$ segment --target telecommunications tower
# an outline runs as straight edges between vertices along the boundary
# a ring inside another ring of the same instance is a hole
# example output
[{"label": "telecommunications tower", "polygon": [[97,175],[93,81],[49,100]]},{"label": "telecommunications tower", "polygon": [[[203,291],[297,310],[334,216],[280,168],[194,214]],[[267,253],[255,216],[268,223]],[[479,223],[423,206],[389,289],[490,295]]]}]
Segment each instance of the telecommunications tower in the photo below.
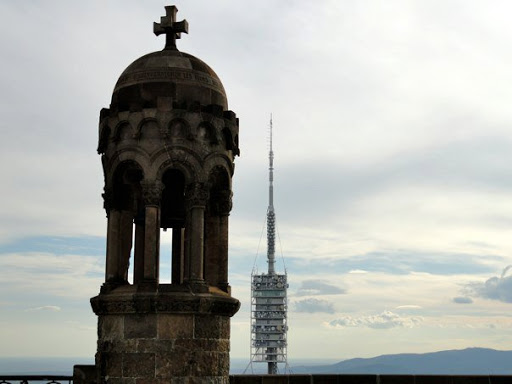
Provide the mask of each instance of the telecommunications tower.
[{"label": "telecommunications tower", "polygon": [[283,364],[284,370],[288,369],[287,358],[287,291],[288,287],[286,269],[283,274],[276,273],[275,266],[275,245],[276,225],[273,201],[273,161],[274,155],[272,145],[272,116],[270,122],[269,180],[269,202],[266,219],[267,235],[267,252],[268,272],[259,274],[254,267],[251,276],[251,363],[267,363],[268,369],[268,374],[279,374],[278,364]]}]

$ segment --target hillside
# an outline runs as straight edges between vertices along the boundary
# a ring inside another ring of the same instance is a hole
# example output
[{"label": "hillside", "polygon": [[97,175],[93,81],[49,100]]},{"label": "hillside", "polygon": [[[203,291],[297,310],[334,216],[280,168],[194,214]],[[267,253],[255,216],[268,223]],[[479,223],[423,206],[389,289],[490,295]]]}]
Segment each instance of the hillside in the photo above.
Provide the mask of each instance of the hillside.
[{"label": "hillside", "polygon": [[512,351],[503,351],[481,348],[470,348],[462,350],[452,350],[421,354],[406,354],[384,355],[372,358],[359,358],[342,361],[331,365],[297,366],[292,367],[293,373],[325,373],[380,374],[446,374],[485,375],[512,374]]}]

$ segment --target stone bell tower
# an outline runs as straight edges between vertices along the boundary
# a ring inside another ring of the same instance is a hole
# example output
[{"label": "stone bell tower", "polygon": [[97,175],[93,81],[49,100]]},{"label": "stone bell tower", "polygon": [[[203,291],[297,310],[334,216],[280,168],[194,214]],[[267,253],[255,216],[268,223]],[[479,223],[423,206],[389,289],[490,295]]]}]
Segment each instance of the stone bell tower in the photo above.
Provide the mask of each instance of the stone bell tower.
[{"label": "stone bell tower", "polygon": [[[100,111],[98,152],[101,156],[105,182],[104,204],[108,219],[105,281],[98,296],[91,299],[92,308],[98,317],[98,340],[96,367],[99,383],[228,383],[229,355],[230,318],[239,308],[239,301],[231,296],[228,281],[228,218],[232,205],[231,181],[234,170],[234,158],[238,153],[238,118],[230,110],[222,83],[213,70],[200,59],[176,49],[176,41],[182,33],[188,33],[188,22],[176,20],[177,7],[168,6],[160,23],[154,23],[154,34],[166,34],[166,44],[162,51],[150,53],[134,61],[121,75],[115,86],[110,107]],[[171,284],[161,284],[159,280],[161,247],[160,230],[172,230]],[[129,265],[133,265],[133,276],[128,275]]]}]

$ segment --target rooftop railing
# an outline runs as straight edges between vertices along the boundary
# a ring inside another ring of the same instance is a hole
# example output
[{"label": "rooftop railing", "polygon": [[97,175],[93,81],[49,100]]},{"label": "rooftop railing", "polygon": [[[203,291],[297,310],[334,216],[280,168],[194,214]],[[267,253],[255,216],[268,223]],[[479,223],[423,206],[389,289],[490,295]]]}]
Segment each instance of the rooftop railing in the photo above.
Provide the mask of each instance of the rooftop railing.
[{"label": "rooftop railing", "polygon": [[53,375],[0,375],[0,384],[33,384],[37,383],[56,384],[64,384],[66,383],[71,384],[73,381],[73,376]]}]

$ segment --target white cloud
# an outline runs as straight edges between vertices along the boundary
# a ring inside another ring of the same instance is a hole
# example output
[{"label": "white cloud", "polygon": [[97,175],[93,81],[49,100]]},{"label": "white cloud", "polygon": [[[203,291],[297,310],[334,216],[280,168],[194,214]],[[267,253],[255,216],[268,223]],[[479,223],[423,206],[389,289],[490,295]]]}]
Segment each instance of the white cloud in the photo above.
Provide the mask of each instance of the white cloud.
[{"label": "white cloud", "polygon": [[298,300],[293,302],[293,307],[294,311],[298,312],[313,313],[327,313],[331,314],[335,312],[334,308],[333,303],[327,300],[312,298]]},{"label": "white cloud", "polygon": [[411,328],[420,324],[424,320],[420,317],[407,317],[399,315],[389,311],[385,311],[377,315],[372,315],[359,317],[345,316],[326,323],[327,326],[333,328],[358,327],[366,327],[376,329],[387,329],[399,327]]},{"label": "white cloud", "polygon": [[29,252],[25,253],[14,253],[0,254],[0,267],[5,275],[0,283],[0,287],[9,287],[7,291],[18,290],[20,295],[25,295],[43,294],[62,297],[73,297],[86,300],[98,292],[103,280],[104,268],[102,260],[95,256],[86,256],[69,254],[57,255],[49,253]]},{"label": "white cloud", "polygon": [[295,296],[305,296],[328,295],[345,294],[346,290],[335,285],[328,283],[324,281],[316,280],[304,280],[295,294]]},{"label": "white cloud", "polygon": [[57,312],[61,311],[61,307],[52,305],[48,305],[44,306],[26,309],[27,312],[42,311],[46,311]]},{"label": "white cloud", "polygon": [[452,301],[457,304],[472,304],[473,302],[473,301],[470,297],[466,297],[458,296],[453,298]]},{"label": "white cloud", "polygon": [[500,277],[495,276],[488,279],[483,283],[472,283],[467,286],[468,290],[476,295],[487,299],[496,300],[508,303],[512,303],[512,276],[506,276],[507,273],[512,266],[512,265],[508,265],[502,272]]}]

